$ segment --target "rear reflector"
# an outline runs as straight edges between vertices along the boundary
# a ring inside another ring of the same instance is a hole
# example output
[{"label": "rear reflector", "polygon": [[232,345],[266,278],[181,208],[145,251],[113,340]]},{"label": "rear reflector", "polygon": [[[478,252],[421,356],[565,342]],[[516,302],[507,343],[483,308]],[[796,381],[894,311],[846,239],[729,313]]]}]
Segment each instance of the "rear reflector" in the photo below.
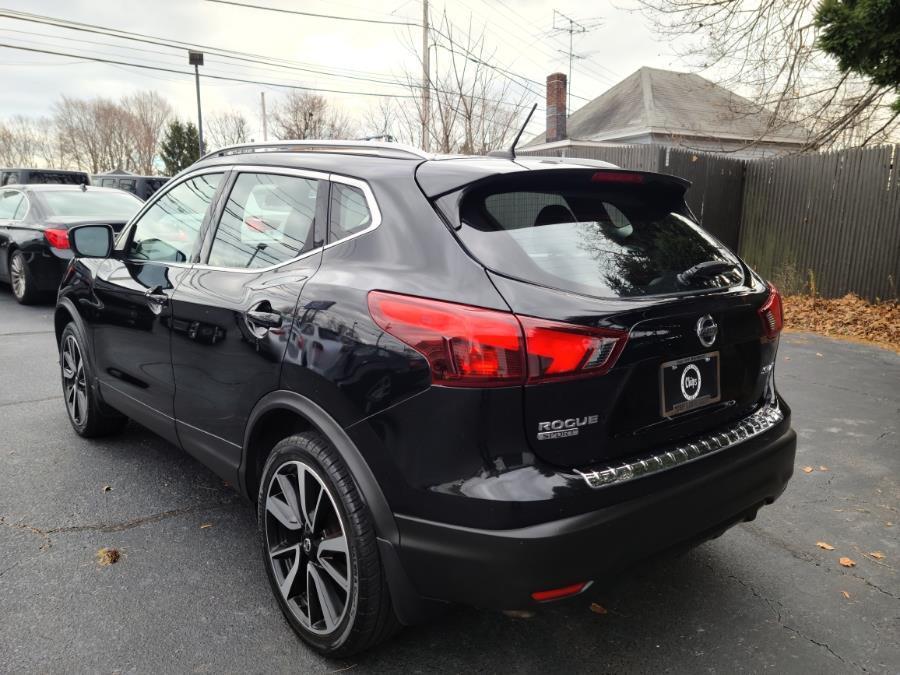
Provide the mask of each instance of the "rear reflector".
[{"label": "rear reflector", "polygon": [[376,324],[424,356],[429,363],[434,385],[479,387],[506,386],[604,374],[613,367],[627,340],[627,331],[593,328],[520,316],[505,312],[372,290],[368,296],[369,311]]},{"label": "rear reflector", "polygon": [[589,586],[591,582],[583,582],[556,589],[536,592],[532,593],[531,597],[538,602],[542,602],[559,599],[575,595],[581,592]]},{"label": "rear reflector", "polygon": [[783,311],[781,295],[775,286],[768,283],[769,292],[769,296],[758,311],[762,324],[764,336],[770,340],[776,338],[782,330],[783,326]]},{"label": "rear reflector", "polygon": [[51,247],[59,249],[69,249],[68,230],[60,228],[49,228],[44,230],[44,234],[47,241]]},{"label": "rear reflector", "polygon": [[603,171],[595,172],[592,176],[591,181],[597,183],[620,183],[639,184],[644,182],[644,176],[640,174],[628,172],[616,171]]}]

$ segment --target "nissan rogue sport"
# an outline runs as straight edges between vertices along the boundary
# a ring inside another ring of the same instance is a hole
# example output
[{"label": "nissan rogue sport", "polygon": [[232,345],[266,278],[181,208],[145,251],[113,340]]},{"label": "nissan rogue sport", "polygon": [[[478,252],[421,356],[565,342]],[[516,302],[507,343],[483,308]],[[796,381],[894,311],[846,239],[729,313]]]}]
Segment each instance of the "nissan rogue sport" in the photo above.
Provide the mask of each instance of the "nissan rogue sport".
[{"label": "nissan rogue sport", "polygon": [[788,408],[773,384],[782,316],[780,294],[696,223],[684,201],[687,182],[673,176],[625,170],[600,162],[551,158],[434,156],[404,146],[366,142],[287,142],[231,147],[207,156],[167,183],[115,237],[106,225],[83,225],[68,231],[74,257],[61,284],[55,318],[66,407],[74,432],[87,438],[117,432],[130,418],[184,449],[255,502],[264,570],[286,619],[303,640],[322,653],[343,657],[373,646],[401,626],[421,622],[451,602],[504,610],[525,609],[578,594],[647,558],[715,537],[778,498],[792,474],[796,443]]}]

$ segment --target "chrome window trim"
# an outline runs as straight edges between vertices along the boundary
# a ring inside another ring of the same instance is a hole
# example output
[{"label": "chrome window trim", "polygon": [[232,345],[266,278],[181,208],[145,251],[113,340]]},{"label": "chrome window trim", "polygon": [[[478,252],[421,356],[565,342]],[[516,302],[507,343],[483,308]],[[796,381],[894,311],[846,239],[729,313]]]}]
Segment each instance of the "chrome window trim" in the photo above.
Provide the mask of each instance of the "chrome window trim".
[{"label": "chrome window trim", "polygon": [[763,434],[782,422],[785,416],[777,402],[773,401],[766,404],[753,413],[729,425],[723,430],[701,435],[690,442],[632,460],[600,468],[584,470],[574,469],[576,473],[593,489],[599,489],[649,476],[720,452]]},{"label": "chrome window trim", "polygon": [[[373,192],[367,182],[337,174],[285,167],[245,165],[234,165],[229,168],[234,173],[264,173],[293,176],[344,184],[359,188],[365,196],[372,219],[372,223],[365,229],[336,241],[314,248],[291,259],[266,267],[247,269],[209,265],[205,263],[199,263],[179,266],[191,266],[195,269],[221,271],[248,274],[268,272],[296,262],[319,253],[324,250],[371,232],[382,223],[381,213]],[[218,231],[218,222],[214,230]],[[326,222],[326,235],[328,230]]]}]

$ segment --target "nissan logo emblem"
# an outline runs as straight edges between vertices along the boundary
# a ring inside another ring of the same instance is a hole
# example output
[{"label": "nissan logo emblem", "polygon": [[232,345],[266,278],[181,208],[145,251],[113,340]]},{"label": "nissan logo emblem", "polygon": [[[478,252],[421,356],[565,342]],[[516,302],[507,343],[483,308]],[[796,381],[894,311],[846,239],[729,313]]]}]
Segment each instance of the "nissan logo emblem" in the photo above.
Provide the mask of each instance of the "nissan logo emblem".
[{"label": "nissan logo emblem", "polygon": [[696,326],[696,333],[701,344],[705,347],[709,347],[713,345],[716,339],[718,331],[718,327],[711,315],[708,314],[698,319]]}]

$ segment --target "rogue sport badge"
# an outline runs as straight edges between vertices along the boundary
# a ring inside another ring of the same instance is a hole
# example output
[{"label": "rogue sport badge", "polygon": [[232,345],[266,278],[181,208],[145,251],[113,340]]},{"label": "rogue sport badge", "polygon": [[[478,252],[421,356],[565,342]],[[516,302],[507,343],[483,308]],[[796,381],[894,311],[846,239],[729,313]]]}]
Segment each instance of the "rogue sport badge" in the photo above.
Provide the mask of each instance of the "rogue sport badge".
[{"label": "rogue sport badge", "polygon": [[713,345],[717,337],[718,327],[712,316],[708,314],[698,319],[696,326],[696,333],[701,344],[705,347],[709,347]]},{"label": "rogue sport badge", "polygon": [[537,440],[546,440],[570,437],[579,435],[580,428],[589,425],[597,424],[599,420],[599,415],[596,414],[587,416],[539,422],[538,427]]}]

